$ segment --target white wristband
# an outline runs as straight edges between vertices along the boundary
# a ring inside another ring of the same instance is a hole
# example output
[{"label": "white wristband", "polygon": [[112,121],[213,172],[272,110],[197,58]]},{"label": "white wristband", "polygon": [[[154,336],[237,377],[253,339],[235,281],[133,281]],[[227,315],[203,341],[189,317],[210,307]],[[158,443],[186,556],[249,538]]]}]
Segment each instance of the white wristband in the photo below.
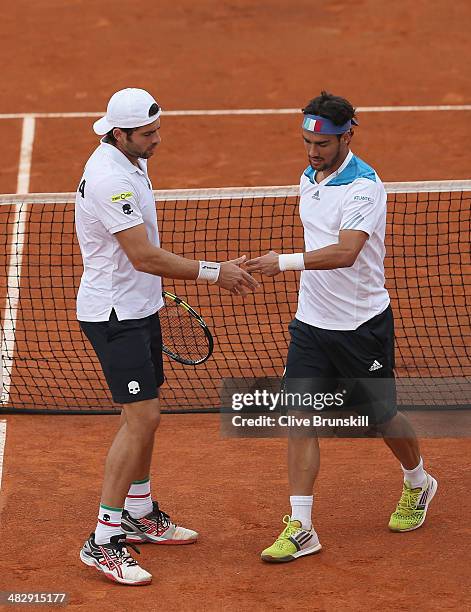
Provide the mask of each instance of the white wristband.
[{"label": "white wristband", "polygon": [[211,262],[203,261],[199,261],[199,272],[197,280],[207,281],[208,283],[213,284],[217,282],[219,276],[220,268],[220,263]]},{"label": "white wristband", "polygon": [[305,270],[304,257],[304,253],[295,253],[293,254],[283,254],[279,255],[279,265],[280,271],[295,270]]}]

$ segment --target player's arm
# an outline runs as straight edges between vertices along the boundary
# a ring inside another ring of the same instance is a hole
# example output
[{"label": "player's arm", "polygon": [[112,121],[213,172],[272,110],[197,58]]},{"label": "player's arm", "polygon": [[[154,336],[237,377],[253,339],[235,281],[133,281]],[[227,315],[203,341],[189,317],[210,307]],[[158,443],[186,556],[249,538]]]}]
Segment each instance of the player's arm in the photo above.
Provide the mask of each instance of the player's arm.
[{"label": "player's arm", "polygon": [[337,244],[333,244],[323,248],[308,252],[303,254],[304,266],[305,269],[316,269],[318,270],[351,267],[355,262],[368,237],[367,233],[363,231],[353,230],[341,230],[339,233],[339,239]]},{"label": "player's arm", "polygon": [[273,276],[284,270],[302,270],[306,269],[317,270],[324,270],[351,267],[355,262],[368,237],[366,232],[354,230],[340,230],[338,243],[334,244],[309,252],[284,255],[271,251],[266,255],[247,261],[247,270],[251,273],[257,272],[269,276]]},{"label": "player's arm", "polygon": [[114,234],[120,245],[135,269],[142,272],[177,279],[196,280],[199,273],[199,262],[195,260],[190,260],[155,246],[148,239],[147,234],[144,224],[141,224],[131,228],[120,231]]},{"label": "player's arm", "polygon": [[366,179],[356,181],[346,196],[339,228],[338,241],[325,247],[305,253],[284,254],[280,255],[272,251],[261,257],[248,261],[246,269],[251,273],[258,272],[272,277],[281,271],[292,270],[324,270],[351,267],[355,262],[366,241],[376,227],[379,216],[385,211],[385,202],[378,187],[375,182]]},{"label": "player's arm", "polygon": [[140,208],[131,183],[111,176],[94,186],[94,199],[96,216],[109,233],[114,235],[136,270],[170,278],[193,280],[197,279],[213,283],[236,294],[245,295],[256,288],[259,283],[237,265],[245,262],[245,257],[222,263],[198,261],[185,258],[155,246],[149,241]]},{"label": "player's arm", "polygon": [[134,268],[138,271],[174,279],[193,280],[199,279],[213,283],[236,294],[246,295],[258,287],[258,283],[245,271],[241,269],[238,264],[245,262],[245,256],[231,261],[220,263],[198,261],[182,257],[152,244],[148,239],[145,227],[142,223],[131,228],[119,231],[114,234],[120,245],[128,257]]}]

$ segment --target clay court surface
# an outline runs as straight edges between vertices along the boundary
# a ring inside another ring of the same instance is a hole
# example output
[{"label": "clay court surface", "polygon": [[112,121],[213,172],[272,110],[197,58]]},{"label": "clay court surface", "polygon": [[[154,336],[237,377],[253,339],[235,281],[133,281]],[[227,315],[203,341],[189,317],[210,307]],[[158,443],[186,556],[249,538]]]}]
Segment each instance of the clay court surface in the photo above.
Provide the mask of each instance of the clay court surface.
[{"label": "clay court surface", "polygon": [[[138,590],[116,586],[80,563],[77,552],[95,523],[105,454],[119,421],[115,416],[14,416],[7,416],[7,435],[0,495],[3,553],[0,563],[0,590],[69,592],[69,608],[96,610],[258,610],[464,610],[471,607],[467,586],[469,562],[469,439],[425,439],[422,443],[426,466],[439,479],[439,490],[423,529],[407,534],[391,534],[386,525],[400,493],[401,471],[380,440],[322,440],[322,470],[316,487],[315,524],[324,547],[322,554],[277,567],[260,563],[259,551],[272,542],[289,510],[284,440],[222,440],[216,415],[166,415],[158,435],[153,470],[154,489],[163,508],[178,521],[201,532],[201,540],[191,548],[142,546],[139,561],[155,575],[153,585]],[[470,105],[468,27],[471,7],[463,0],[447,5],[423,0],[388,3],[383,0],[314,3],[306,0],[141,2],[21,0],[3,10],[1,114],[102,111],[111,93],[127,85],[148,88],[167,110],[300,108],[322,88],[347,96],[358,107]],[[149,167],[155,188],[174,188],[295,184],[306,164],[296,114],[265,115],[162,117],[163,144]],[[470,111],[360,112],[353,151],[374,166],[385,181],[469,179]],[[89,118],[37,118],[29,185],[30,192],[75,191],[85,161],[97,143]],[[2,150],[1,194],[17,190],[22,118],[0,119]]]},{"label": "clay court surface", "polygon": [[172,510],[176,519],[201,532],[201,541],[188,547],[141,546],[140,562],[155,575],[153,585],[136,590],[105,583],[98,573],[80,565],[76,548],[94,521],[106,444],[110,443],[118,417],[9,417],[9,438],[7,444],[7,469],[3,492],[3,546],[8,553],[2,557],[2,589],[69,591],[70,608],[100,610],[315,610],[466,610],[469,606],[466,590],[469,557],[465,545],[471,533],[465,519],[471,510],[467,458],[470,440],[424,440],[423,450],[431,470],[439,478],[441,489],[423,529],[405,535],[388,532],[387,523],[402,482],[395,463],[381,441],[322,440],[323,466],[317,487],[316,524],[325,551],[292,564],[264,565],[258,558],[261,548],[270,543],[284,513],[288,512],[286,478],[281,468],[285,459],[284,441],[221,440],[217,415],[167,415],[164,419],[154,463],[154,482],[163,507]]}]

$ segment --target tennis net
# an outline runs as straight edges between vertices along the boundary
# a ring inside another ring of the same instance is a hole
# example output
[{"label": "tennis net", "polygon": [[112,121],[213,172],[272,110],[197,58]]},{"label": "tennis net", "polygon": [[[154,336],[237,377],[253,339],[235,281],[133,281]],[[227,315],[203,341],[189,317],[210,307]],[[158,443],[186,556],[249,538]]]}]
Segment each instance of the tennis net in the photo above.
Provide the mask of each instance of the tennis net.
[{"label": "tennis net", "polygon": [[[0,220],[3,230],[0,240],[0,303],[2,312],[3,393],[0,411],[114,412],[118,408],[112,402],[94,352],[80,330],[75,317],[75,299],[83,267],[74,229],[74,193],[0,196]],[[396,345],[399,403],[403,406],[471,407],[471,325],[469,308],[471,288],[470,226],[471,181],[435,182],[388,184],[388,219],[385,268],[396,324]],[[174,411],[208,410],[219,406],[221,389],[226,378],[256,379],[282,376],[288,341],[287,325],[294,315],[297,301],[298,274],[292,271],[264,281],[260,291],[242,300],[207,284],[165,280],[164,287],[189,302],[204,317],[216,340],[213,358],[193,369],[166,359],[166,383],[162,392],[162,408]],[[267,251],[292,252],[303,250],[302,228],[298,215],[298,187],[274,187],[155,191],[162,246],[190,258],[223,261],[244,254],[251,258]]]}]

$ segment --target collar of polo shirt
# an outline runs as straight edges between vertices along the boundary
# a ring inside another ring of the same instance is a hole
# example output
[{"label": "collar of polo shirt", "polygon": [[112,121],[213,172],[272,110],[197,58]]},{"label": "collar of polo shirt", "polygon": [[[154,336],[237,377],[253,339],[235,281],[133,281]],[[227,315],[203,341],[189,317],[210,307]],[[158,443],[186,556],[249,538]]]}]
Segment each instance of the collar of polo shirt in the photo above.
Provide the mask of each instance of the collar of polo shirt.
[{"label": "collar of polo shirt", "polygon": [[[101,146],[106,147],[108,154],[118,163],[125,169],[130,173],[138,172],[143,175],[146,173],[139,167],[135,165],[115,146],[105,142],[101,139]],[[141,158],[138,159],[141,161]]]}]

